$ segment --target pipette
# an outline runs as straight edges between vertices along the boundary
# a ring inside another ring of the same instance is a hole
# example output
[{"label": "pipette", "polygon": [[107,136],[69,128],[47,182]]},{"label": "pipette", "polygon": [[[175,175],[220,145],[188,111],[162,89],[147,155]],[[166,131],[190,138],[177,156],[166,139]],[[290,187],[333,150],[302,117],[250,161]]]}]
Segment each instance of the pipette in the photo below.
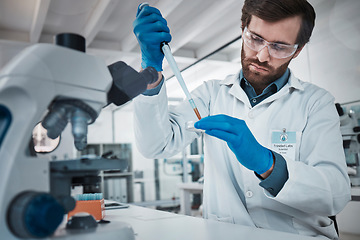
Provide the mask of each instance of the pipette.
[{"label": "pipette", "polygon": [[[192,98],[179,69],[175,60],[172,54],[169,46],[167,42],[162,42],[161,45],[161,49],[164,54],[166,59],[167,59],[168,63],[171,68],[181,87],[186,96],[186,97],[194,111],[198,119],[200,120],[201,118],[200,114],[197,108],[193,99]],[[139,7],[140,11],[144,6],[149,6],[149,4],[145,2],[146,3],[142,3]]]},{"label": "pipette", "polygon": [[196,115],[199,120],[201,119],[200,113],[199,112],[188,90],[184,80],[172,54],[170,48],[167,43],[163,42],[162,44],[161,42],[161,48],[170,66],[180,85]]}]

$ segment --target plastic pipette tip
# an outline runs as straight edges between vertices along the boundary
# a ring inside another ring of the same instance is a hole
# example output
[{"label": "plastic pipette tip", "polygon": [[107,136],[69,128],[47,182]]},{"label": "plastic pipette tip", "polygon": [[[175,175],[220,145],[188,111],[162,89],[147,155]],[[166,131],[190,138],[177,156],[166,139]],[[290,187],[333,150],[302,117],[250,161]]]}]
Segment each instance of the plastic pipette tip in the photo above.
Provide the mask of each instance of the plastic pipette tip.
[{"label": "plastic pipette tip", "polygon": [[101,200],[103,198],[103,194],[101,193],[90,193],[88,194],[79,194],[75,196],[75,199],[78,201],[86,201],[97,200]]},{"label": "plastic pipette tip", "polygon": [[199,112],[197,108],[193,108],[194,111],[199,121],[201,118],[201,117]]}]

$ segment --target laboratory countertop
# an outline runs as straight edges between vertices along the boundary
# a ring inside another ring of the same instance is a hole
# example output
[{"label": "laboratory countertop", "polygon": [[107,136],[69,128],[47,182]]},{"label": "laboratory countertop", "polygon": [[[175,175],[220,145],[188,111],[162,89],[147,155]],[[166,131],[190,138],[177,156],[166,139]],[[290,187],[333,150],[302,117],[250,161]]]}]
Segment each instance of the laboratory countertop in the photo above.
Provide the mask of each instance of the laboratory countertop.
[{"label": "laboratory countertop", "polygon": [[[157,210],[131,205],[127,208],[119,209],[106,210],[106,214],[105,219],[110,221],[109,225],[114,224],[125,223],[133,229],[135,235],[134,240],[169,240],[213,240],[224,239],[228,240],[237,239],[247,239],[258,240],[256,239],[299,240],[314,239],[316,238],[307,237],[281,232],[263,229],[259,229],[238,225],[220,222],[194,217],[172,213]],[[102,237],[99,239],[107,239]],[[92,233],[96,235],[96,232]]]}]

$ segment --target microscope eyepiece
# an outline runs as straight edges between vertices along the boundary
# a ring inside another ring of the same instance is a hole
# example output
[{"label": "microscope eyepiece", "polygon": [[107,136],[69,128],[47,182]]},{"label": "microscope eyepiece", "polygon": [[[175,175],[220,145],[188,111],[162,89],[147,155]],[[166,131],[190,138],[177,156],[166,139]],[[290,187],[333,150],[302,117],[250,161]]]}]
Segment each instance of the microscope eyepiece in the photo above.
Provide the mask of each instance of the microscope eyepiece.
[{"label": "microscope eyepiece", "polygon": [[108,66],[108,68],[111,74],[113,79],[113,83],[111,88],[108,94],[108,102],[113,103],[118,106],[123,104],[132,99],[146,90],[148,84],[155,82],[158,78],[158,73],[155,68],[149,67],[145,69],[140,73],[135,70],[122,61],[119,61]]}]

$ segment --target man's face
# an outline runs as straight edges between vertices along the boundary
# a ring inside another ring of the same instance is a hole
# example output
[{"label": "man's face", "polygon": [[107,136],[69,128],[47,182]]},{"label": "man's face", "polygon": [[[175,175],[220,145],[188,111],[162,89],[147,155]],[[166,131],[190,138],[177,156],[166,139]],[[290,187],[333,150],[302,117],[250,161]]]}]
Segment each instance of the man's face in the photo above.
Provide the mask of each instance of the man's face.
[{"label": "man's face", "polygon": [[[300,53],[301,49],[298,49],[295,54],[286,58],[280,59],[275,58],[270,55],[267,47],[265,47],[258,52],[251,49],[243,43],[241,53],[241,60],[244,76],[252,85],[258,94],[269,85],[284,74],[292,58],[294,58]],[[277,22],[267,22],[253,15],[247,29],[251,32],[269,42],[284,43],[290,45],[292,45],[296,43],[297,36],[300,29],[301,21],[301,17],[298,16],[287,18]]]}]

